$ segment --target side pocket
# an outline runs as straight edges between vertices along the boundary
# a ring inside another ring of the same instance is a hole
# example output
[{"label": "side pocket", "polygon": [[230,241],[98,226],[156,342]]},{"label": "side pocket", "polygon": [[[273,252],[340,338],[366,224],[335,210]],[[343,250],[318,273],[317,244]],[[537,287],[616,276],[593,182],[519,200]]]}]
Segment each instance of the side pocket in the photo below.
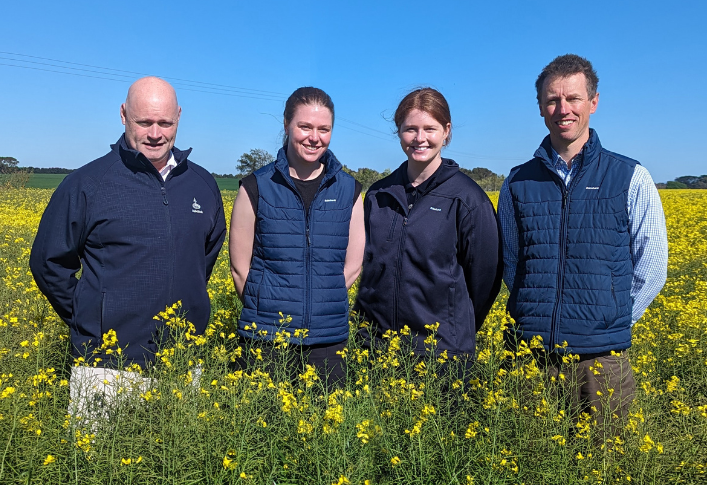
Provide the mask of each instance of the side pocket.
[{"label": "side pocket", "polygon": [[618,302],[616,296],[614,284],[614,276],[612,272],[611,277],[611,294],[613,306],[613,312],[610,312],[610,318],[606,322],[606,328],[610,328],[616,320],[618,313]]},{"label": "side pocket", "polygon": [[101,295],[100,319],[100,332],[99,339],[101,339],[108,329],[105,329],[105,325],[106,319],[105,315],[106,299],[106,291],[104,290]]},{"label": "side pocket", "polygon": [[399,216],[399,212],[395,211],[390,224],[389,233],[387,239],[387,241],[391,241],[393,238],[394,233],[397,223]]},{"label": "side pocket", "polygon": [[[456,341],[457,335],[457,331],[455,317],[455,286],[450,286],[448,289],[448,313],[449,317],[450,333],[453,340]],[[456,345],[455,343],[451,345]]]}]

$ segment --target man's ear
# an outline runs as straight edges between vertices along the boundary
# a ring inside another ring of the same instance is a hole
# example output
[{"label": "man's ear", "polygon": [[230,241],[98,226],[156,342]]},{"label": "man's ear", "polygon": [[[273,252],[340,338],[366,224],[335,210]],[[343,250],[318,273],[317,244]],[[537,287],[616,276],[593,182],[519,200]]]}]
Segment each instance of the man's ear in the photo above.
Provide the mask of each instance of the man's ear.
[{"label": "man's ear", "polygon": [[595,112],[596,110],[598,105],[599,99],[599,95],[598,91],[595,95],[594,99],[593,99],[590,101],[591,105],[591,109],[590,114],[596,113]]},{"label": "man's ear", "polygon": [[123,125],[126,125],[127,119],[126,109],[126,105],[127,104],[123,103],[120,108],[120,112],[121,120]]}]

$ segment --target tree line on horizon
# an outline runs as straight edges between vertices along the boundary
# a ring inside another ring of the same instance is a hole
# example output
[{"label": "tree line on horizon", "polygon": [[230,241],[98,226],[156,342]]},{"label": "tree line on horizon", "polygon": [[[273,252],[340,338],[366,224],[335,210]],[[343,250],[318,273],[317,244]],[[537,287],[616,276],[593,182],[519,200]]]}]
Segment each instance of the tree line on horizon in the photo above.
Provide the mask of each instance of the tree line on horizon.
[{"label": "tree line on horizon", "polygon": [[[212,176],[217,178],[240,179],[275,160],[274,156],[265,150],[259,149],[253,149],[240,156],[235,167],[236,174],[220,174],[212,172]],[[6,175],[13,174],[26,176],[30,174],[68,174],[76,170],[57,167],[20,167],[17,159],[13,157],[0,157],[0,175]],[[477,167],[469,169],[460,166],[460,171],[469,176],[485,191],[499,191],[505,179],[504,175],[495,173],[487,168]],[[666,183],[659,182],[655,184],[658,189],[707,189],[707,175],[695,176],[686,174]],[[342,169],[362,184],[364,191],[368,190],[372,184],[390,174],[392,169],[386,169],[382,172],[364,167],[353,170],[344,165]]]},{"label": "tree line on horizon", "polygon": [[[211,174],[215,176],[239,178],[244,177],[252,173],[275,160],[275,157],[267,151],[260,149],[253,149],[249,152],[243,153],[237,162],[236,169],[236,175],[223,175]],[[502,184],[505,176],[496,174],[487,168],[477,167],[471,170],[461,167],[460,170],[479,184],[484,191],[495,191],[500,190]],[[351,169],[343,164],[343,170],[352,176],[361,184],[364,191],[367,191],[373,183],[391,174],[392,170],[388,168],[381,172],[367,167],[361,167],[356,170]]]}]

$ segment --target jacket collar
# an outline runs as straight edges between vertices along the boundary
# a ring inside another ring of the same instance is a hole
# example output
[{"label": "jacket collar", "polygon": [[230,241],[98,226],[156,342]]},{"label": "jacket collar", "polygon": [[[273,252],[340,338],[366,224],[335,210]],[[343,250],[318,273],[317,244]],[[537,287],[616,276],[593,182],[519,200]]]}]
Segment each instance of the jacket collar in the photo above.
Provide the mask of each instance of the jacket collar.
[{"label": "jacket collar", "polygon": [[[159,175],[159,173],[148,159],[140,152],[129,147],[125,138],[125,134],[122,134],[118,141],[110,147],[113,150],[117,150],[122,161],[128,166],[145,171],[153,171]],[[186,166],[188,161],[188,157],[192,150],[191,148],[187,150],[183,151],[173,147],[172,150],[177,166],[173,171],[180,169],[180,166]]]},{"label": "jacket collar", "polygon": [[[325,174],[324,178],[322,179],[321,186],[327,183],[331,179],[335,177],[338,172],[342,170],[342,166],[331,150],[327,149],[326,151],[319,160],[320,162],[324,164]],[[290,184],[294,187],[289,171],[289,166],[286,147],[282,147],[278,152],[275,164],[275,169],[281,173]]]},{"label": "jacket collar", "polygon": [[[400,204],[406,215],[408,212],[407,197],[405,191],[405,187],[409,182],[407,171],[408,162],[405,161],[391,174],[392,182],[378,191],[388,193]],[[432,177],[435,177],[424,188],[420,196],[424,196],[432,191],[450,178],[459,171],[459,166],[454,160],[443,158],[442,163]]]},{"label": "jacket collar", "polygon": [[[583,147],[581,152],[582,156],[581,168],[585,168],[590,165],[597,159],[602,148],[599,138],[595,130],[590,128],[589,133],[589,138]],[[534,154],[534,157],[541,159],[546,166],[551,170],[555,170],[552,152],[553,151],[549,135],[548,134]]]}]

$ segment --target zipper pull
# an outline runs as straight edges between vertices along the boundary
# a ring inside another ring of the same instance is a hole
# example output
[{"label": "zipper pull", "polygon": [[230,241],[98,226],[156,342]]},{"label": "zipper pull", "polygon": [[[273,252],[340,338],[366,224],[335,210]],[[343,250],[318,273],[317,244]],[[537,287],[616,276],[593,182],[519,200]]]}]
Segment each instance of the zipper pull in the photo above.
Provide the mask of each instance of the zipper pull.
[{"label": "zipper pull", "polygon": [[404,217],[403,224],[403,226],[406,226],[408,221],[408,218],[406,217]]},{"label": "zipper pull", "polygon": [[566,205],[567,197],[567,190],[564,190],[562,196],[562,208],[564,209]]},{"label": "zipper pull", "polygon": [[166,193],[166,190],[164,186],[162,186],[161,189],[162,194],[163,198],[163,203],[164,205],[168,205],[169,204]]},{"label": "zipper pull", "polygon": [[310,246],[311,246],[310,233],[309,227],[307,227],[306,231],[307,245]]}]

